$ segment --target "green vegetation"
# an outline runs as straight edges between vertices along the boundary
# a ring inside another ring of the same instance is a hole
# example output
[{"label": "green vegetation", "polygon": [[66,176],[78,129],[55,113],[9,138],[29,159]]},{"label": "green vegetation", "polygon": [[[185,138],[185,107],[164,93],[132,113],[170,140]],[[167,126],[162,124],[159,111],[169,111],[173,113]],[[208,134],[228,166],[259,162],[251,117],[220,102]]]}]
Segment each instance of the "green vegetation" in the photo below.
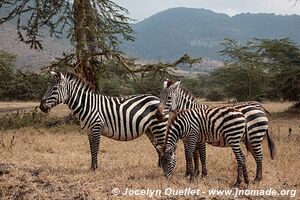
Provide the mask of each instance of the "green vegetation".
[{"label": "green vegetation", "polygon": [[[225,48],[220,52],[228,58],[225,66],[212,72],[207,76],[202,75],[195,79],[183,79],[183,84],[197,96],[206,97],[210,100],[219,100],[223,97],[234,98],[240,101],[247,100],[260,100],[264,99],[279,100],[279,99],[295,101],[300,101],[300,48],[288,39],[271,40],[261,39],[253,39],[242,45],[236,41],[227,39],[223,44]],[[296,103],[294,107],[298,107],[300,103]]]},{"label": "green vegetation", "polygon": [[[235,40],[226,39],[223,44],[224,48],[221,53],[228,58],[224,67],[216,69],[207,75],[202,75],[195,78],[182,78],[182,84],[190,90],[195,96],[206,98],[209,100],[221,100],[225,98],[234,98],[239,101],[248,100],[261,100],[266,99],[277,100],[281,99],[295,101],[299,101],[300,97],[300,51],[299,47],[288,39],[271,40],[261,39],[253,39],[244,44],[240,44]],[[127,70],[117,62],[109,61],[97,74],[98,84],[98,88],[101,94],[113,96],[117,96],[147,93],[158,95],[162,89],[162,84],[164,79],[171,76],[167,72],[163,73],[160,69],[156,71],[152,70],[153,65],[149,65],[140,71],[135,71],[136,75],[134,79],[128,70]],[[40,99],[44,93],[51,79],[47,75],[33,73],[27,70],[14,70],[14,64],[15,56],[2,51],[0,53],[1,88],[0,93],[0,100],[18,99],[19,100]],[[183,63],[187,66],[192,67],[186,62],[192,59],[186,55],[180,59],[171,64],[160,63],[156,64],[155,68],[162,68],[174,67],[179,63]]]},{"label": "green vegetation", "polygon": [[41,127],[48,127],[55,124],[57,120],[57,117],[50,116],[41,112],[38,112],[38,108],[31,112],[25,112],[19,113],[21,112],[12,113],[5,115],[0,115],[0,124],[1,130],[12,129],[18,129],[24,127],[36,127],[34,128]]},{"label": "green vegetation", "polygon": [[45,92],[49,84],[50,78],[48,75],[35,73],[30,70],[29,71],[29,67],[24,67],[18,70],[14,67],[16,57],[14,55],[0,50],[0,100],[39,100]]},{"label": "green vegetation", "polygon": [[[51,115],[47,114],[41,112],[37,106],[33,111],[20,111],[3,114],[0,115],[0,133],[3,131],[8,130],[24,128],[35,128],[33,129],[42,128],[48,129],[51,128],[55,132],[56,129],[61,129],[62,126],[65,131],[72,130],[80,130],[80,122],[77,118],[69,116],[62,118],[55,115]],[[0,144],[1,146],[1,142],[0,140]]]}]

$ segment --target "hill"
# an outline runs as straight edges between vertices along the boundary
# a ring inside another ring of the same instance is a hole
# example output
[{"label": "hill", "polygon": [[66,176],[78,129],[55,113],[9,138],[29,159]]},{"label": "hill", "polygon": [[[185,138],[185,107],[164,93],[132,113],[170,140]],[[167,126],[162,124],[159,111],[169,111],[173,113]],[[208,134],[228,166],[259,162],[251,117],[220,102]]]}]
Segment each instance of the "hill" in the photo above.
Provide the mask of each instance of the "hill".
[{"label": "hill", "polygon": [[[300,16],[296,15],[285,16],[270,14],[252,14],[248,13],[236,15],[232,17],[225,14],[218,13],[205,9],[183,8],[173,8],[158,13],[142,21],[131,25],[135,32],[136,41],[132,42],[124,41],[120,48],[130,56],[137,57],[144,60],[169,61],[173,61],[186,53],[190,55],[207,58],[203,64],[193,69],[196,72],[206,72],[222,65],[220,56],[218,52],[222,47],[220,43],[224,41],[224,38],[231,38],[236,39],[242,42],[254,37],[261,38],[269,38],[269,39],[290,37],[295,42],[300,44],[300,37],[299,33],[300,27]],[[18,67],[26,65],[30,65],[37,69],[46,64],[48,64],[54,59],[61,56],[63,52],[69,51],[73,46],[66,40],[60,40],[46,36],[43,40],[44,51],[39,51],[31,49],[27,46],[17,40],[17,33],[15,27],[15,20],[0,26],[0,49],[15,53],[18,57],[17,62]],[[0,16],[5,15],[4,10],[0,10]]]},{"label": "hill", "polygon": [[48,64],[56,58],[61,57],[63,52],[67,52],[71,49],[71,45],[68,41],[61,39],[52,38],[48,36],[43,38],[43,51],[32,49],[27,45],[22,42],[18,41],[16,26],[12,23],[6,23],[0,26],[0,45],[1,43],[0,49],[17,55],[16,66],[19,68],[27,65],[33,67],[34,70],[38,70],[43,66]]},{"label": "hill", "polygon": [[300,44],[300,37],[299,33],[300,25],[300,16],[296,15],[284,16],[272,14],[239,14],[232,17],[225,14],[218,13],[205,9],[183,8],[173,8],[158,13],[138,23],[131,25],[136,33],[136,40],[133,42],[124,42],[122,48],[130,55],[143,58],[162,60],[173,60],[185,53],[195,56],[204,57],[215,60],[220,60],[221,58],[218,52],[222,48],[220,43],[226,38],[231,38],[236,39],[241,42],[253,38],[265,38],[270,39],[290,37],[295,42]]}]

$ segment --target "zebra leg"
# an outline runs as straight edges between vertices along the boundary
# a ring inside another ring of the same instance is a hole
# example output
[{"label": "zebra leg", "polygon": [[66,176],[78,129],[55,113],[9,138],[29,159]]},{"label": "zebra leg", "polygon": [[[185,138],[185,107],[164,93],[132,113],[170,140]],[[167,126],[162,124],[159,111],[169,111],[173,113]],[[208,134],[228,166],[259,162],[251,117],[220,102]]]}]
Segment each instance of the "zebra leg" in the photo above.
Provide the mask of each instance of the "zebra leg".
[{"label": "zebra leg", "polygon": [[[263,138],[263,136],[259,137],[261,138],[255,138],[255,140],[251,141],[251,138],[250,141],[250,145],[247,145],[250,147],[247,147],[250,152],[252,155],[256,163],[256,176],[254,180],[254,182],[257,182],[261,181],[262,177],[262,164],[263,156],[261,147]],[[250,136],[248,137],[250,138]]]},{"label": "zebra leg", "polygon": [[90,147],[91,157],[91,170],[95,171],[98,167],[97,160],[97,156],[99,151],[100,137],[101,133],[102,125],[96,125],[98,126],[94,126],[90,131],[88,135]]},{"label": "zebra leg", "polygon": [[256,176],[254,180],[256,182],[257,182],[261,181],[262,177],[262,165],[263,155],[261,149],[261,144],[260,142],[257,146],[253,147],[253,150],[251,152],[255,160],[256,164]]},{"label": "zebra leg", "polygon": [[[185,154],[186,164],[185,178],[186,176],[187,178],[190,174],[190,171],[187,169],[189,169],[187,157]],[[188,145],[186,141],[183,141],[185,152],[186,154],[186,150],[188,147]],[[194,158],[194,155],[193,156]]]},{"label": "zebra leg", "polygon": [[202,177],[205,177],[207,175],[206,162],[206,143],[202,142],[198,144],[198,149],[200,156],[201,163],[202,167]]},{"label": "zebra leg", "polygon": [[154,136],[151,131],[146,131],[146,133],[145,133],[156,150],[158,155],[158,167],[160,168],[162,167],[161,162],[161,152],[156,148],[157,144],[156,144]]},{"label": "zebra leg", "polygon": [[247,169],[244,168],[244,157],[242,152],[240,148],[240,144],[238,143],[236,144],[232,144],[231,147],[235,155],[237,162],[238,165],[237,170],[237,179],[234,185],[233,186],[233,187],[237,187],[237,188],[239,187],[242,180],[243,172],[243,171]]},{"label": "zebra leg", "polygon": [[186,175],[187,173],[190,177],[190,180],[191,182],[194,181],[195,173],[194,174],[193,163],[193,158],[196,148],[196,142],[195,142],[190,141],[185,144],[187,145],[184,145],[185,149],[185,155],[187,168]]},{"label": "zebra leg", "polygon": [[244,154],[242,152],[243,164],[243,170],[244,182],[247,184],[249,184],[249,179],[247,171],[246,163],[246,159]]},{"label": "zebra leg", "polygon": [[194,163],[194,172],[196,178],[199,174],[200,173],[199,168],[199,152],[197,147],[196,150],[195,149],[193,157]]}]

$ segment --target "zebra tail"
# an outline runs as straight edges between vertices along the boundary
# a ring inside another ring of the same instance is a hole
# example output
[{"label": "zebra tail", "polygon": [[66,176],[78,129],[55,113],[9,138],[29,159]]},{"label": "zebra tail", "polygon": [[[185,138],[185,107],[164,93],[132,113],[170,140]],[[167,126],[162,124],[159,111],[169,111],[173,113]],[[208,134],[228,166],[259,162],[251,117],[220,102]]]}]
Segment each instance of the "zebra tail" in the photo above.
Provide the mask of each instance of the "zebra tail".
[{"label": "zebra tail", "polygon": [[266,133],[268,144],[269,149],[270,153],[271,159],[274,160],[276,152],[276,150],[274,142],[271,136],[270,135],[268,130],[267,129]]},{"label": "zebra tail", "polygon": [[250,151],[251,153],[251,144],[248,138],[248,134],[247,129],[248,131],[247,122],[245,128],[245,134],[244,132],[245,136],[245,142],[244,142],[246,146],[247,151],[249,152]]}]

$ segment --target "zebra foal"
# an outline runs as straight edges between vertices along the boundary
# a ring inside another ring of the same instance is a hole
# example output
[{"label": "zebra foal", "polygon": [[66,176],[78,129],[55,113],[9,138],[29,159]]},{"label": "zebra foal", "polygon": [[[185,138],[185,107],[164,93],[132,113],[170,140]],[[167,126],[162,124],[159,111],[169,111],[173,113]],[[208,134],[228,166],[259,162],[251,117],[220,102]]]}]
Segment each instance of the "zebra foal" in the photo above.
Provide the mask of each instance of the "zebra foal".
[{"label": "zebra foal", "polygon": [[240,148],[240,143],[246,131],[246,120],[243,114],[239,111],[233,108],[227,107],[219,107],[215,108],[203,108],[191,109],[180,111],[170,118],[166,133],[165,143],[163,147],[160,147],[162,154],[161,160],[164,176],[169,177],[174,169],[176,164],[176,155],[175,153],[177,141],[182,138],[185,149],[185,154],[190,180],[193,181],[195,176],[193,166],[193,158],[198,144],[203,142],[214,143],[219,141],[225,139],[227,145],[231,147],[236,158],[238,166],[237,169],[237,178],[234,187],[239,187],[242,180],[242,176],[244,176],[244,181],[247,185],[249,182],[246,166],[245,157]]},{"label": "zebra foal", "polygon": [[159,144],[163,144],[165,135],[167,120],[158,121],[155,116],[155,113],[158,107],[159,100],[157,97],[150,95],[137,95],[126,97],[113,97],[96,94],[92,90],[86,83],[74,74],[68,73],[65,75],[52,72],[55,78],[53,82],[49,87],[40,104],[40,108],[43,112],[47,112],[52,108],[59,104],[63,103],[67,104],[70,109],[80,119],[82,128],[86,128],[89,130],[88,134],[91,156],[91,169],[94,170],[98,167],[97,158],[100,142],[100,136],[103,135],[112,139],[122,141],[128,141],[136,139],[145,133],[155,147]]}]

